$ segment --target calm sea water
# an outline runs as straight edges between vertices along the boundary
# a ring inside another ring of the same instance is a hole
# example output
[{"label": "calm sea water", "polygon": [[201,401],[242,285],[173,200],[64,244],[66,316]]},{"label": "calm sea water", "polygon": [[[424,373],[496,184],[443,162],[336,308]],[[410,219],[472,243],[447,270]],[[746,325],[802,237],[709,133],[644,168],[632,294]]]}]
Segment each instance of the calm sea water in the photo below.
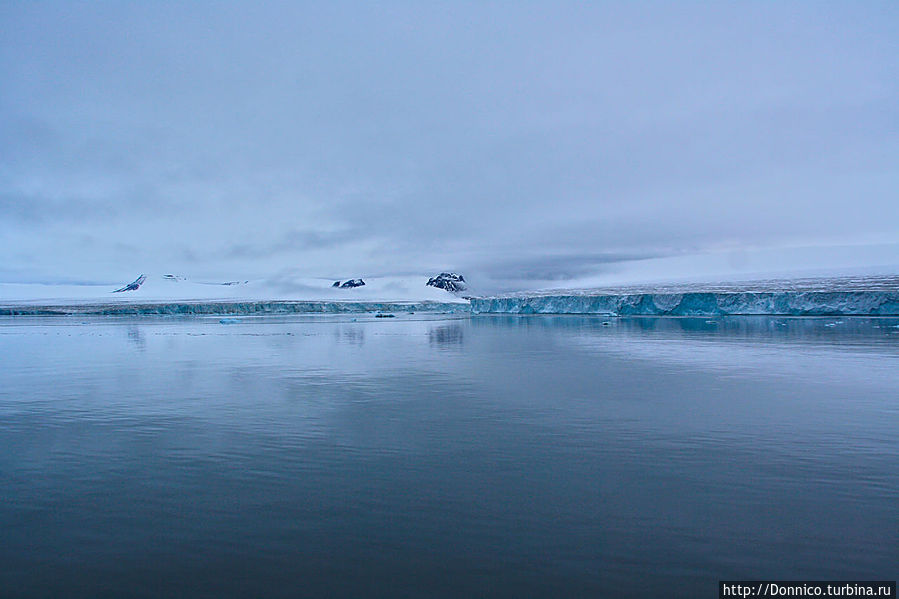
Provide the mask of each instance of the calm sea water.
[{"label": "calm sea water", "polygon": [[237,324],[221,324],[218,318],[0,319],[0,596],[9,597],[504,597],[617,596],[716,597],[718,579],[893,579],[899,574],[899,320],[738,318],[713,320],[479,316],[468,320],[418,314],[390,319],[340,317],[242,318]]}]

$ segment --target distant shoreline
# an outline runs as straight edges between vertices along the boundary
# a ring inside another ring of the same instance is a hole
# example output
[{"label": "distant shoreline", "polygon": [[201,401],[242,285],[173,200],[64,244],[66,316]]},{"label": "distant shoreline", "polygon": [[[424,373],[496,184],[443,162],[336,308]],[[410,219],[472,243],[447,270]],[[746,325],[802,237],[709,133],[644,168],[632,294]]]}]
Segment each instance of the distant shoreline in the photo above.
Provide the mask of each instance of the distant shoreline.
[{"label": "distant shoreline", "polygon": [[404,313],[418,312],[464,314],[577,315],[685,317],[747,316],[899,316],[899,292],[865,291],[861,292],[761,292],[715,293],[710,292],[604,295],[544,295],[486,298],[472,298],[469,303],[408,302],[308,301],[227,301],[54,304],[0,305],[0,316],[119,316],[152,315],[287,315],[291,314]]},{"label": "distant shoreline", "polygon": [[217,301],[196,300],[192,301],[148,301],[136,302],[55,304],[43,303],[28,304],[24,303],[0,305],[0,316],[112,316],[145,315],[257,315],[324,314],[388,312],[426,312],[467,313],[471,310],[468,302],[440,302],[430,301],[388,302],[337,300],[333,301],[282,300],[276,301],[253,300],[243,301]]},{"label": "distant shoreline", "polygon": [[232,299],[144,299],[123,297],[114,301],[93,299],[79,301],[66,299],[12,300],[0,301],[0,316],[220,315],[326,314],[382,312],[434,312],[484,314],[572,314],[621,316],[899,316],[899,276],[875,276],[808,279],[788,279],[725,283],[684,283],[612,287],[577,290],[555,290],[520,292],[486,297],[454,298],[446,301],[432,300],[326,299],[304,300]]}]

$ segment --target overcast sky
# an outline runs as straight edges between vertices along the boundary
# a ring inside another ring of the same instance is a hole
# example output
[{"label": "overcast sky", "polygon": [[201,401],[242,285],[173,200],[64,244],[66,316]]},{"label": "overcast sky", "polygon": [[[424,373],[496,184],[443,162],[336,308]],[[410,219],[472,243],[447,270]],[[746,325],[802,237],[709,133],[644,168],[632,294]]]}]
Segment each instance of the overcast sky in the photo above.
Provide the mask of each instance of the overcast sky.
[{"label": "overcast sky", "polygon": [[119,282],[147,271],[213,278],[351,277],[457,270],[497,285],[639,271],[641,263],[704,264],[702,256],[724,256],[737,267],[763,254],[772,265],[821,267],[821,261],[858,268],[899,262],[899,2],[628,3],[472,2],[101,3],[3,2],[0,12],[0,282],[49,281]]}]

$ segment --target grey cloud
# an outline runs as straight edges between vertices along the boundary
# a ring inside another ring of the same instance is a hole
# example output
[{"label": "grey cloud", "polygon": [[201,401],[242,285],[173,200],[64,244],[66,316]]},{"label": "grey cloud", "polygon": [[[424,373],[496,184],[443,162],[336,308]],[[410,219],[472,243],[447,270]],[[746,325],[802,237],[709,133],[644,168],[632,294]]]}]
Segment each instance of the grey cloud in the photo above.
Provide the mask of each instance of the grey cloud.
[{"label": "grey cloud", "polygon": [[86,201],[82,198],[70,197],[50,198],[10,193],[1,193],[0,198],[0,218],[5,225],[43,225],[64,222],[107,219],[115,216],[120,212],[113,203],[106,201]]},{"label": "grey cloud", "polygon": [[361,239],[359,231],[344,231],[327,233],[315,231],[309,231],[291,230],[281,235],[275,240],[261,240],[254,244],[231,244],[224,253],[225,256],[233,258],[250,259],[268,258],[278,254],[304,251],[310,249],[325,249],[339,247],[343,242],[357,241]]},{"label": "grey cloud", "polygon": [[460,267],[494,281],[561,280],[627,268],[638,258],[797,245],[869,243],[895,240],[899,218],[897,144],[899,55],[894,52],[899,8],[891,2],[686,5],[603,3],[460,4],[456,3],[235,3],[127,4],[49,2],[2,4],[0,18],[6,26],[0,48],[0,251],[15,247],[41,277],[116,278],[134,269],[191,272],[198,276],[266,278],[302,263],[310,277],[338,271],[396,274]]},{"label": "grey cloud", "polygon": [[520,258],[503,260],[492,264],[483,270],[484,274],[492,279],[502,281],[524,281],[528,280],[551,281],[563,281],[598,273],[611,264],[619,264],[631,261],[659,257],[657,254],[617,254],[604,253],[600,254],[569,254],[557,256],[525,256]]}]

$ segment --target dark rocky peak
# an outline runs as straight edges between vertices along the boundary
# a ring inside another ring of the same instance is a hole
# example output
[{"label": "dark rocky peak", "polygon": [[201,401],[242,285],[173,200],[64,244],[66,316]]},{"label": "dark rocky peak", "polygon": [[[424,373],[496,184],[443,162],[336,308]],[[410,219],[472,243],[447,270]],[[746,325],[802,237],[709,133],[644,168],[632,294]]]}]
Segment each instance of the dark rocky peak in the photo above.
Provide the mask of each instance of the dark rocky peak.
[{"label": "dark rocky peak", "polygon": [[429,279],[426,285],[446,290],[453,293],[465,290],[467,289],[467,285],[462,275],[456,273],[444,272],[436,276]]},{"label": "dark rocky peak", "polygon": [[146,276],[142,274],[136,279],[132,282],[112,292],[117,293],[128,291],[133,291],[138,289],[146,280]]},{"label": "dark rocky peak", "polygon": [[359,287],[364,286],[365,282],[360,278],[352,279],[345,281],[341,284],[340,281],[336,281],[331,287],[338,287],[344,289]]}]

